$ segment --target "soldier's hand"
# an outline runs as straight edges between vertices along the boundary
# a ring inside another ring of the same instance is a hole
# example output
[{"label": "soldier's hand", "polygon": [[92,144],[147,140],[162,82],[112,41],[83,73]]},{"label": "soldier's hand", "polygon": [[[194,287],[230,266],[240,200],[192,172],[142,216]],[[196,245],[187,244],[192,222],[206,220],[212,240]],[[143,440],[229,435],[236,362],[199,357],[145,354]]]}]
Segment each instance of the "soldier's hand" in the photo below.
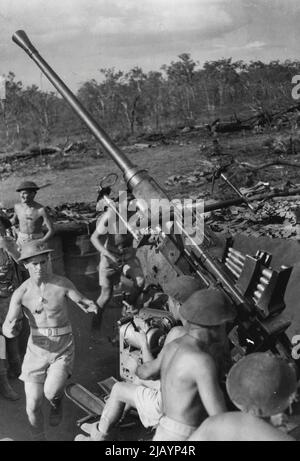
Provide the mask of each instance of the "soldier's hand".
[{"label": "soldier's hand", "polygon": [[118,258],[115,257],[111,252],[107,251],[105,254],[105,256],[109,258],[115,265],[119,266],[120,263],[119,262]]},{"label": "soldier's hand", "polygon": [[22,327],[22,320],[21,318],[19,319],[10,320],[6,319],[2,327],[2,334],[8,338],[13,338],[19,335],[21,331]]},{"label": "soldier's hand", "polygon": [[98,312],[98,306],[92,301],[91,300],[88,304],[88,306],[86,310],[89,313],[93,313],[97,314]]}]

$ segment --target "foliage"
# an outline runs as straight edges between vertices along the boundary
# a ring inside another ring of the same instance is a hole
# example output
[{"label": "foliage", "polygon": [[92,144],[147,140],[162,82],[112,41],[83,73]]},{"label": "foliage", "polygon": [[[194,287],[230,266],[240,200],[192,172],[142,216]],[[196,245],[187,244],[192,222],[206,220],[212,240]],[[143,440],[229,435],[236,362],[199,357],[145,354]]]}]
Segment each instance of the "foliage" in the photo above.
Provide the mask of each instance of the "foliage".
[{"label": "foliage", "polygon": [[[147,132],[160,132],[178,126],[187,126],[212,120],[218,117],[234,117],[237,112],[250,115],[262,110],[267,111],[287,107],[293,103],[291,96],[291,81],[293,76],[300,73],[300,62],[287,60],[283,62],[275,61],[264,63],[258,60],[248,63],[226,59],[205,62],[202,67],[187,53],[183,53],[168,65],[163,65],[160,71],[151,71],[145,74],[140,67],[136,67],[127,72],[113,69],[101,69],[99,82],[93,79],[84,83],[78,90],[78,97],[86,108],[111,136],[121,138]],[[54,137],[85,135],[86,129],[63,100],[54,92],[46,93],[34,85],[23,89],[22,81],[17,81],[15,76],[11,71],[6,77],[7,99],[1,102],[0,115],[1,145],[7,150],[12,145],[21,149],[33,143],[49,143]]]}]

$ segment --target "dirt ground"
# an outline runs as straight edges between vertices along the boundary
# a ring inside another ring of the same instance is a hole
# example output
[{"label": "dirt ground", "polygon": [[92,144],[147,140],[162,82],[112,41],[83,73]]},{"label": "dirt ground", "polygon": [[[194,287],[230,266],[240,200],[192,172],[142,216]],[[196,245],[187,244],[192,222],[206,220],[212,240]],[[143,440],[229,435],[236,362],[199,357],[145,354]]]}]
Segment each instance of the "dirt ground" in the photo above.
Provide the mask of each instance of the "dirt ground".
[{"label": "dirt ground", "polygon": [[[90,202],[95,201],[99,180],[105,175],[111,172],[116,172],[121,180],[116,189],[122,184],[122,174],[112,160],[103,155],[99,158],[95,158],[89,154],[76,153],[68,155],[67,160],[62,159],[59,168],[54,168],[49,157],[21,163],[8,175],[0,172],[0,201],[5,208],[10,207],[18,200],[18,195],[15,191],[17,185],[24,179],[33,180],[41,186],[46,186],[39,191],[38,200],[45,205],[52,207],[68,202]],[[168,186],[163,185],[170,176],[192,174],[196,169],[201,170],[204,161],[210,160],[215,161],[212,155],[212,139],[205,134],[198,133],[192,136],[185,136],[167,145],[159,145],[141,149],[128,146],[123,149],[125,153],[132,162],[143,169],[147,169],[152,177],[173,197],[182,194],[188,197],[195,192],[210,191],[211,184],[195,184]],[[233,177],[237,186],[247,185],[246,181],[253,175],[238,166],[240,161],[249,161],[255,163],[260,163],[270,159],[270,152],[269,145],[272,139],[279,140],[289,135],[287,133],[281,134],[268,133],[258,134],[239,133],[237,134],[223,134],[219,136],[220,149],[225,159],[229,154],[237,163],[228,170],[229,177]],[[260,180],[268,181],[273,185],[289,180],[300,183],[300,169],[291,167],[276,167],[260,170],[251,179],[254,183]],[[227,188],[221,190],[220,198],[224,197],[224,193],[231,197],[235,195]],[[278,153],[271,158],[282,158],[282,154]],[[293,156],[287,156],[286,159],[293,160]],[[217,197],[218,187],[213,196]]]}]

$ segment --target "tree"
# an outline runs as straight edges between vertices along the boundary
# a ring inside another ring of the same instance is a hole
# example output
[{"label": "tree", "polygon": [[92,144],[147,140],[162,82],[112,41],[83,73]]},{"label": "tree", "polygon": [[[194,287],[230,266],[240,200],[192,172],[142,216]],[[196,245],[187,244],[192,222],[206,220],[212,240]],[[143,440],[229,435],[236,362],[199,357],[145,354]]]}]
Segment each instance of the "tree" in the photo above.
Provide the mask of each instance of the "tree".
[{"label": "tree", "polygon": [[165,71],[168,81],[168,88],[171,104],[178,122],[182,120],[186,123],[190,123],[194,118],[194,114],[196,101],[194,83],[195,85],[195,70],[197,63],[192,59],[188,53],[179,54],[179,61],[172,61],[169,66],[165,65],[162,66],[162,70]]}]

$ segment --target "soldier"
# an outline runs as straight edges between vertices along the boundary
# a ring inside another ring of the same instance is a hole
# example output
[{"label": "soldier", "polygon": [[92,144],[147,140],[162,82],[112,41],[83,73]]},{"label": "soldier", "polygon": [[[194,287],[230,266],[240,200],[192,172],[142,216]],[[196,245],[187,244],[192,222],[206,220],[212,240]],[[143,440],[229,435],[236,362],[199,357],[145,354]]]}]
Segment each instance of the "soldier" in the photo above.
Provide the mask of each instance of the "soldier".
[{"label": "soldier", "polygon": [[223,358],[219,348],[214,351],[214,344],[219,344],[224,336],[226,323],[234,320],[235,314],[228,300],[220,291],[213,288],[209,288],[195,292],[185,301],[179,310],[181,317],[185,319],[185,335],[167,344],[157,358],[138,367],[136,371],[137,376],[142,379],[154,379],[160,376],[161,380],[162,403],[163,413],[153,439],[155,441],[182,441],[187,439],[207,416],[221,413],[226,411],[225,399],[219,384],[219,374]]},{"label": "soldier", "polygon": [[[101,441],[110,440],[111,434],[114,427],[122,418],[125,411],[131,408],[135,408],[144,427],[156,427],[162,415],[162,407],[160,385],[160,381],[145,381],[136,379],[136,383],[120,382],[114,384],[109,397],[104,408],[99,422],[91,424],[85,423],[80,428],[90,436],[85,436],[80,434],[74,439],[77,441]],[[142,351],[143,361],[147,362],[154,359],[148,347],[146,334],[140,330],[140,340]],[[168,334],[165,341],[165,345],[177,338],[185,334],[183,326],[175,326]]]},{"label": "soldier", "polygon": [[[81,427],[82,430],[90,435],[88,436],[78,435],[75,440],[78,441],[91,441],[95,440],[100,441],[108,439],[113,428],[120,420],[126,407],[132,407],[137,409],[139,416],[144,427],[156,427],[162,414],[160,380],[150,381],[143,381],[137,378],[135,383],[119,382],[114,385],[107,401],[99,422],[92,424],[85,423]],[[193,277],[184,275],[175,278],[168,284],[166,290],[169,296],[169,306],[176,306],[176,318],[179,319],[178,310],[181,304],[195,291],[200,288],[201,282],[197,279]],[[149,347],[146,334],[142,331],[139,332],[143,362],[148,362],[154,359]],[[183,326],[174,326],[165,339],[164,347],[170,342],[186,333]]]},{"label": "soldier", "polygon": [[295,398],[297,387],[296,373],[293,366],[280,357],[274,355],[269,352],[264,353],[254,353],[247,356],[236,363],[229,372],[226,383],[229,396],[232,401],[240,411],[231,412],[209,417],[201,425],[190,437],[189,441],[291,441],[295,439],[270,424],[270,417],[284,412]]},{"label": "soldier", "polygon": [[170,311],[176,320],[182,320],[179,314],[179,310],[183,302],[187,300],[193,293],[205,287],[199,278],[194,277],[187,275],[179,275],[181,276],[171,278],[165,286],[164,285],[164,290],[167,295],[169,295],[168,302],[169,311]]},{"label": "soldier", "polygon": [[[21,203],[16,204],[14,208],[14,214],[11,221],[12,226],[19,225],[17,243],[20,248],[25,243],[34,239],[38,239],[42,242],[48,241],[53,234],[53,227],[45,209],[42,205],[34,200],[39,187],[34,182],[28,181],[23,181],[16,190],[20,193]],[[45,225],[47,229],[46,235],[43,232],[43,225]]]},{"label": "soldier", "polygon": [[7,339],[2,334],[2,326],[8,311],[10,299],[13,292],[19,284],[18,272],[15,261],[19,256],[14,239],[6,235],[7,229],[11,228],[11,222],[2,212],[0,215],[0,394],[4,397],[10,400],[16,400],[20,397],[11,387],[8,380],[8,372],[11,377],[16,377],[20,374],[21,364],[21,360],[18,345],[18,338]]},{"label": "soldier", "polygon": [[[196,292],[195,297],[200,299],[194,301],[196,302],[202,303],[202,294],[199,290],[205,288],[200,279],[186,275],[183,275],[172,279],[165,285],[165,291],[169,296],[168,305],[170,311],[176,320],[182,321],[183,319],[180,315],[179,310],[183,302],[187,300],[189,296]],[[220,330],[219,340],[214,342],[210,346],[214,356],[218,360],[219,376],[222,385],[225,389],[225,375],[229,370],[232,364],[229,341],[224,327],[221,332]],[[205,291],[203,293],[205,296]]]},{"label": "soldier", "polygon": [[20,378],[25,383],[26,409],[34,440],[45,440],[44,427],[44,420],[42,411],[43,395],[47,398],[51,406],[49,423],[53,426],[59,425],[62,417],[62,397],[65,383],[72,372],[74,357],[74,346],[72,330],[68,317],[68,298],[78,305],[86,312],[97,312],[97,307],[92,301],[81,295],[67,278],[53,274],[47,257],[52,250],[47,249],[37,239],[23,245],[20,259],[29,272],[29,277],[12,295],[8,313],[3,326],[3,333],[10,338],[17,336],[17,326],[23,310],[28,319],[31,330]]},{"label": "soldier", "polygon": [[[100,217],[97,222],[96,229],[91,237],[91,241],[95,248],[100,252],[101,258],[99,268],[99,284],[101,287],[101,294],[97,301],[99,308],[97,316],[98,320],[98,327],[100,327],[104,310],[109,303],[112,297],[114,285],[118,283],[122,274],[132,279],[137,289],[136,295],[141,292],[144,286],[144,277],[140,262],[136,255],[136,249],[133,248],[133,235],[125,228],[120,233],[120,221],[111,208],[108,208]],[[127,216],[128,220],[131,214],[128,210],[131,200],[135,198],[127,193],[126,200],[115,206],[120,209],[121,206],[127,206]]]}]

